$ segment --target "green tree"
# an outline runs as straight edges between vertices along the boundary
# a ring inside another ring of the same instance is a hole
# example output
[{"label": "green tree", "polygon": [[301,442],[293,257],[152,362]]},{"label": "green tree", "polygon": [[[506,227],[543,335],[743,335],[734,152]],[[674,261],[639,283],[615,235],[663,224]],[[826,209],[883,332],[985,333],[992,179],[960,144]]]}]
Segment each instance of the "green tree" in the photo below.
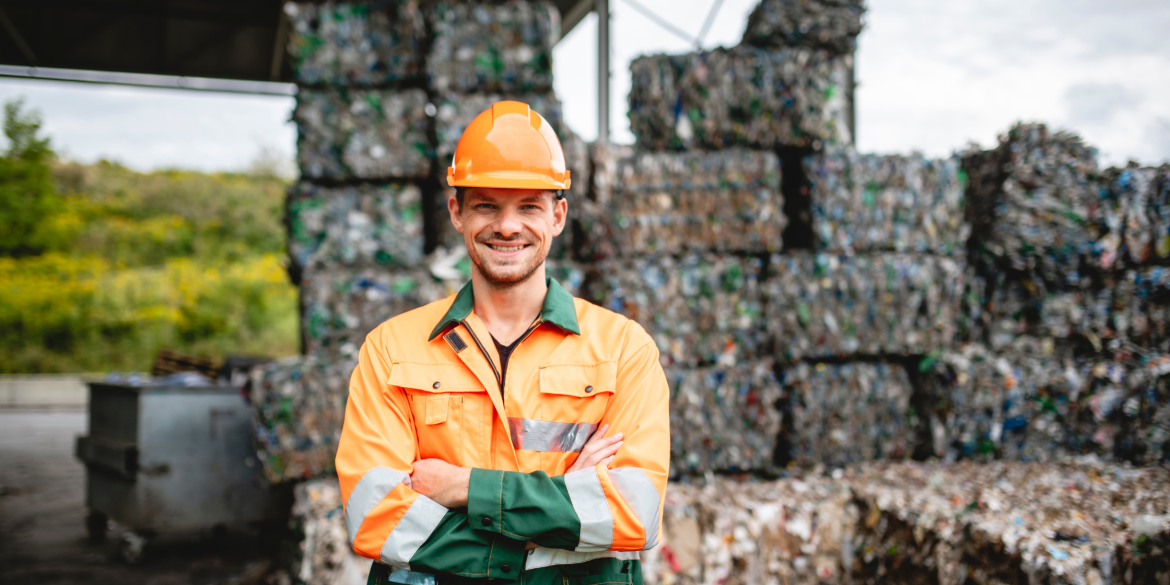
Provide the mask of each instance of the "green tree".
[{"label": "green tree", "polygon": [[37,254],[49,247],[49,232],[45,227],[46,221],[60,209],[60,198],[55,194],[50,164],[54,156],[49,139],[40,136],[42,121],[38,111],[25,111],[23,98],[5,103],[3,131],[8,141],[8,148],[0,159],[0,222],[5,226],[0,232],[0,256],[24,256]]}]

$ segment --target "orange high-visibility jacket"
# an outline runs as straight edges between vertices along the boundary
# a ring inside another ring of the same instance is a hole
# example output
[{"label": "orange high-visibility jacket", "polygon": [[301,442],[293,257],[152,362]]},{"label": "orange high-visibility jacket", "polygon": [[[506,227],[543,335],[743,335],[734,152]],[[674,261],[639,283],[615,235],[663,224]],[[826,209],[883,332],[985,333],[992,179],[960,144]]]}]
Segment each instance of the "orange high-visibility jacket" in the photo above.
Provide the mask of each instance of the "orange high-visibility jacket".
[{"label": "orange high-visibility jacket", "polygon": [[[344,501],[345,523],[355,553],[377,560],[369,581],[419,584],[485,578],[559,584],[641,583],[639,552],[657,544],[669,462],[668,388],[654,340],[634,321],[571,296],[551,278],[541,314],[514,349],[504,379],[500,379],[499,356],[484,323],[474,314],[471,283],[458,294],[390,319],[372,331],[361,348],[359,366],[354,370],[336,463]],[[448,509],[411,489],[412,463],[429,457],[472,468],[468,508]],[[610,464],[567,473],[589,436],[602,424],[610,424],[607,434],[624,433],[623,444]],[[539,546],[525,552],[528,540]]]}]

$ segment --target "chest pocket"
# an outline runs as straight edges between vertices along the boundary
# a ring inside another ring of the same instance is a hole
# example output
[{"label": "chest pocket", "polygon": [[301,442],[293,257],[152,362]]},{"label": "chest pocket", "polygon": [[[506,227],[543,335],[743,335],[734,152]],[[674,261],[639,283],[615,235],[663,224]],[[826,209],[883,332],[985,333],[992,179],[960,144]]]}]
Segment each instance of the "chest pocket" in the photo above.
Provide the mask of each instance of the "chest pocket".
[{"label": "chest pocket", "polygon": [[540,368],[539,379],[542,404],[542,419],[555,421],[595,423],[600,421],[615,391],[616,385],[617,363],[611,361],[592,364],[579,364],[545,365]]},{"label": "chest pocket", "polygon": [[490,426],[490,399],[477,378],[463,366],[455,364],[425,364],[402,362],[393,364],[388,381],[389,385],[402,388],[408,400],[413,417],[420,458],[438,458],[456,465],[475,465],[481,458],[485,422]]}]

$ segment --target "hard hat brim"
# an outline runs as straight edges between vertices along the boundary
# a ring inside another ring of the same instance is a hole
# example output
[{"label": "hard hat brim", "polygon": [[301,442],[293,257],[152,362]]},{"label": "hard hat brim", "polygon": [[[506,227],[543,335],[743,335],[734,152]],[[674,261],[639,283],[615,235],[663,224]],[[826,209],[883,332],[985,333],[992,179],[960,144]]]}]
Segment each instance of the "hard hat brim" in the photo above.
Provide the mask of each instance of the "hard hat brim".
[{"label": "hard hat brim", "polygon": [[568,171],[565,172],[565,178],[563,182],[557,181],[545,174],[522,171],[496,171],[467,175],[458,180],[454,180],[452,167],[448,174],[448,184],[452,187],[481,187],[519,189],[560,190],[570,189],[571,180]]}]

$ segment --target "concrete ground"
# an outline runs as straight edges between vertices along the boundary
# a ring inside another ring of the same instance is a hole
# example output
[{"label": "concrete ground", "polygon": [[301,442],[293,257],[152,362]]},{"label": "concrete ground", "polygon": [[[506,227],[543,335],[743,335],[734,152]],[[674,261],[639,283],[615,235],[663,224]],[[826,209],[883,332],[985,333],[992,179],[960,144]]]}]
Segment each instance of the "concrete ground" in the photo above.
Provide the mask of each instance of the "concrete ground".
[{"label": "concrete ground", "polygon": [[263,555],[257,537],[245,534],[197,534],[161,536],[148,545],[141,565],[130,566],[121,561],[117,552],[121,530],[114,525],[105,543],[89,543],[85,528],[85,467],[72,456],[75,437],[86,433],[86,413],[81,411],[0,411],[0,584],[48,584],[83,583],[90,585],[119,584],[175,584],[194,585],[262,583],[274,582],[272,557]]}]

